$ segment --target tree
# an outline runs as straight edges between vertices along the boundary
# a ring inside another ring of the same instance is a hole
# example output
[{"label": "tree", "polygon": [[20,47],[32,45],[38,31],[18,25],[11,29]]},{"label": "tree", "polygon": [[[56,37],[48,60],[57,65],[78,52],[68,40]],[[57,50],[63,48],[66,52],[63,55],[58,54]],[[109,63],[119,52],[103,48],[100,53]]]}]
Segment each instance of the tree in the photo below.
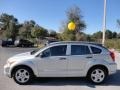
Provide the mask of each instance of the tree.
[{"label": "tree", "polygon": [[[92,33],[94,34],[90,37],[93,38],[95,41],[98,40],[102,39],[102,33],[103,32],[99,31],[95,33]],[[116,34],[115,31],[113,36],[113,32],[109,30],[106,30],[105,35],[107,40],[108,39],[112,39],[112,38],[117,36],[114,34]]]},{"label": "tree", "polygon": [[75,32],[71,31],[67,31],[69,30],[67,29],[61,34],[62,40],[70,41],[74,41],[76,39],[75,36]]},{"label": "tree", "polygon": [[21,38],[29,39],[32,38],[31,31],[32,33],[32,27],[33,29],[36,23],[34,22],[36,21],[31,20],[29,21],[25,21],[22,25],[22,26],[19,30],[19,34]]},{"label": "tree", "polygon": [[[63,40],[77,40],[77,36],[79,35],[76,35],[77,33],[82,31],[82,29],[83,31],[86,26],[83,20],[82,19],[83,16],[81,15],[80,8],[76,6],[73,7],[69,8],[66,13],[67,17],[67,21],[63,23],[62,24],[62,31],[63,31],[61,36]],[[70,21],[71,21],[75,22],[76,26],[75,30],[73,31],[68,30],[67,26]]]},{"label": "tree", "polygon": [[87,39],[87,35],[86,34],[82,32],[78,32],[76,35],[76,40],[79,41],[86,41]]},{"label": "tree", "polygon": [[112,39],[113,35],[112,36],[112,31],[108,30],[107,29],[105,33],[106,35],[106,39]]},{"label": "tree", "polygon": [[1,27],[3,31],[4,29],[4,34],[6,38],[12,38],[14,40],[16,38],[18,30],[17,25],[18,27],[18,21],[13,15],[9,15],[5,13],[4,13],[0,15],[0,24],[1,22],[0,29]]},{"label": "tree", "polygon": [[48,36],[48,31],[42,27],[41,27],[38,25],[37,25],[33,28],[32,29],[31,35],[33,36],[33,37],[38,39],[41,38]]},{"label": "tree", "polygon": [[117,38],[117,33],[115,32],[112,33],[112,38]]},{"label": "tree", "polygon": [[103,32],[99,31],[95,33],[93,33],[92,37],[95,39],[102,39],[102,33]]},{"label": "tree", "polygon": [[57,38],[57,32],[53,30],[50,30],[49,35],[51,37]]},{"label": "tree", "polygon": [[83,16],[81,14],[80,8],[76,6],[72,6],[74,7],[69,8],[67,12],[66,11],[68,19],[68,23],[71,21],[75,22],[76,26],[75,32],[76,30],[76,32],[80,32],[80,31],[84,30],[84,29],[86,26],[83,20],[82,19]]}]

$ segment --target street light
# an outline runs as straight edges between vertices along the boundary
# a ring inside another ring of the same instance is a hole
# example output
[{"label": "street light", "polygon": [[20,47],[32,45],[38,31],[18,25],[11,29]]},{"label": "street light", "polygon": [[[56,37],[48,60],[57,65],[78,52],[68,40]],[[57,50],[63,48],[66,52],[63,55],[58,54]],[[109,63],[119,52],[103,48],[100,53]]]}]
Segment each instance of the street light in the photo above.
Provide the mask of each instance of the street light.
[{"label": "street light", "polygon": [[105,42],[105,38],[106,26],[106,4],[107,0],[104,0],[104,10],[103,23],[103,32],[102,43],[104,46]]}]

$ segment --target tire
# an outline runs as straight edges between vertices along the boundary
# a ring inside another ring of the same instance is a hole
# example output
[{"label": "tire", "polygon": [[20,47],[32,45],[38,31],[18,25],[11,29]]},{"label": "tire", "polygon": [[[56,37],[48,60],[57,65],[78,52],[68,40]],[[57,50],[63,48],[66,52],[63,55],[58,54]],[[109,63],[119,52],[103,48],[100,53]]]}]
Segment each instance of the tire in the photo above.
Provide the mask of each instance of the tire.
[{"label": "tire", "polygon": [[26,67],[18,67],[14,70],[13,77],[14,81],[17,83],[21,85],[25,85],[29,84],[32,80],[34,75],[33,74],[32,70],[30,68]]},{"label": "tire", "polygon": [[99,84],[103,83],[107,76],[107,71],[103,68],[98,67],[90,69],[90,71],[88,73],[87,77],[91,82],[95,84]]}]

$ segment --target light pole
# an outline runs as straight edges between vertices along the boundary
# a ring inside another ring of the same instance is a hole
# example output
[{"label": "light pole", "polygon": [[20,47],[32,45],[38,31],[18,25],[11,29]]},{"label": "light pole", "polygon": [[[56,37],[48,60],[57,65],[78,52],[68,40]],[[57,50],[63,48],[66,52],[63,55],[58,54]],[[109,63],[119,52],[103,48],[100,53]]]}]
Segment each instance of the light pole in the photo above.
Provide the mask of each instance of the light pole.
[{"label": "light pole", "polygon": [[104,0],[104,10],[103,23],[103,29],[102,42],[103,46],[105,43],[105,38],[106,26],[106,6],[107,0]]}]

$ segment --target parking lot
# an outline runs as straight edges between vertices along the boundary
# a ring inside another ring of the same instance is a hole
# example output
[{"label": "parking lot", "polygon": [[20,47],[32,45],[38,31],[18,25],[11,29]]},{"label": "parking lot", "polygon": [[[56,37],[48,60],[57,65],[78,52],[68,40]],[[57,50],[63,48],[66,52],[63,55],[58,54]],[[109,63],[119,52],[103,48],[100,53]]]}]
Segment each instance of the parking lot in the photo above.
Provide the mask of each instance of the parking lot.
[{"label": "parking lot", "polygon": [[4,76],[3,71],[3,67],[6,62],[7,59],[12,56],[16,54],[24,52],[33,50],[34,49],[36,48],[13,48],[15,47],[8,48],[4,48],[0,47],[0,90],[93,90],[91,89],[99,90],[103,89],[102,90],[110,89],[108,90],[120,90],[120,54],[118,53],[116,53],[116,61],[118,66],[118,70],[116,74],[111,76],[108,78],[107,79],[104,84],[98,85],[94,85],[90,83],[86,80],[84,79],[86,78],[38,78],[38,80],[36,80],[30,85],[20,85],[16,84],[13,80],[8,78],[9,77]]}]

